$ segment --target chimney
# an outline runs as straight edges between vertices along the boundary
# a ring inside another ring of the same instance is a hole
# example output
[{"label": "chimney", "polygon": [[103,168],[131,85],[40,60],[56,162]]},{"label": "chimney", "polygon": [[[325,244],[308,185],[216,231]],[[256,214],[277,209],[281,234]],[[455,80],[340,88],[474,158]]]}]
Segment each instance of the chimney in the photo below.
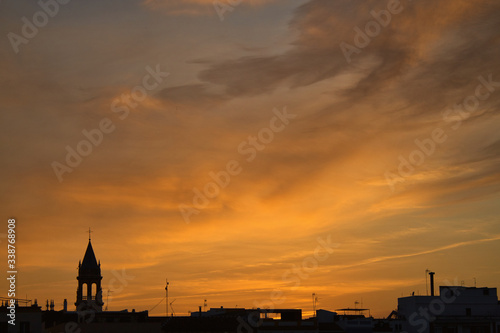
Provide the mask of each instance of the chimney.
[{"label": "chimney", "polygon": [[432,296],[436,295],[434,293],[434,276],[435,272],[429,272],[430,280],[431,296]]},{"label": "chimney", "polygon": [[67,299],[64,299],[63,306],[64,313],[65,312],[67,312]]}]

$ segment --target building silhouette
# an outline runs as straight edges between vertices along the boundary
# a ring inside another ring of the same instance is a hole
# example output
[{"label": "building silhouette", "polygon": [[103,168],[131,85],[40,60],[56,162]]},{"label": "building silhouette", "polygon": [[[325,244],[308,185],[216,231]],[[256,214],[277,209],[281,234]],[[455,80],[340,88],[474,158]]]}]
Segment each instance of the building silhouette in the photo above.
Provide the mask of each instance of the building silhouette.
[{"label": "building silhouette", "polygon": [[101,312],[104,304],[102,300],[102,293],[101,282],[102,278],[100,265],[100,261],[98,263],[93,250],[90,237],[83,261],[79,261],[77,281],[78,279],[77,298],[75,304],[78,310],[86,310],[93,309],[96,311]]},{"label": "building silhouette", "polygon": [[474,287],[454,286],[440,286],[438,295],[422,296],[415,296],[403,297],[398,299],[398,313],[403,322],[402,329],[409,333],[500,333],[500,303],[498,300],[497,289],[484,287],[478,288]]},{"label": "building silhouette", "polygon": [[78,264],[76,311],[68,310],[66,298],[61,309],[56,311],[54,300],[47,300],[45,311],[36,301],[17,299],[15,308],[17,325],[13,326],[7,322],[10,309],[7,298],[0,298],[0,333],[6,332],[21,333],[56,333],[67,332],[90,333],[282,333],[500,333],[500,306],[496,288],[453,286],[440,286],[438,295],[434,294],[434,273],[431,274],[431,296],[414,295],[398,298],[398,308],[386,318],[373,318],[369,313],[367,317],[363,312],[369,309],[347,308],[337,309],[343,313],[319,309],[310,318],[302,318],[302,309],[275,309],[213,308],[203,312],[201,307],[187,316],[151,317],[147,311],[103,311],[101,264],[96,258],[90,238],[83,259]]}]

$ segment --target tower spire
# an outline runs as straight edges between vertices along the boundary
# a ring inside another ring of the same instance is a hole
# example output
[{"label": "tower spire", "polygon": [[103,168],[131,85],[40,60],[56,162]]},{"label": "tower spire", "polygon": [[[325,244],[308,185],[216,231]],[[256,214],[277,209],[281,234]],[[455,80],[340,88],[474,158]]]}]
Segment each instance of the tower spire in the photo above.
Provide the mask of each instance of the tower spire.
[{"label": "tower spire", "polygon": [[85,309],[93,309],[98,311],[102,311],[102,305],[104,304],[102,300],[102,294],[101,281],[102,279],[100,265],[100,261],[98,264],[91,242],[91,230],[89,227],[89,242],[83,260],[79,263],[77,281],[78,279],[77,298],[75,305],[78,311]]}]

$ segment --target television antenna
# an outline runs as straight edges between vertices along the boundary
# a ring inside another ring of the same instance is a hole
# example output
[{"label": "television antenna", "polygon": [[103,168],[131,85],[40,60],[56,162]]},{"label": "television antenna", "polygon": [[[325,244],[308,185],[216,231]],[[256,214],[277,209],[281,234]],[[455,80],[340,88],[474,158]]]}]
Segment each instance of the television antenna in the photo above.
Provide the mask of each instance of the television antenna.
[{"label": "television antenna", "polygon": [[176,300],[175,298],[171,303],[170,301],[170,306],[172,313],[172,317],[175,316],[175,312],[172,305]]},{"label": "television antenna", "polygon": [[169,283],[167,278],[166,280],[166,288],[165,286],[166,294],[166,317],[168,317],[168,303],[169,305],[168,300],[168,289]]},{"label": "television antenna", "polygon": [[112,291],[109,289],[107,289],[106,304],[105,311],[109,310],[108,309],[109,299],[109,294],[113,292],[114,291]]},{"label": "television antenna", "polygon": [[313,309],[313,316],[316,316],[316,309],[317,303],[319,298],[317,297],[316,293],[312,293]]}]

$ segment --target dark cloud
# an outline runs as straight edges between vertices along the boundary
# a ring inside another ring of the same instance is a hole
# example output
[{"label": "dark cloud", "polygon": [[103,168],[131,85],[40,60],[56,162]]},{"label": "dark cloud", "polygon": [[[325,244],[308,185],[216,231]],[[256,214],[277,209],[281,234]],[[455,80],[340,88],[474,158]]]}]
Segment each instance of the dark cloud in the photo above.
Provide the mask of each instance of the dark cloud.
[{"label": "dark cloud", "polygon": [[163,100],[173,103],[178,103],[188,105],[197,105],[206,107],[210,107],[228,100],[227,98],[216,93],[210,93],[208,90],[209,86],[206,84],[191,84],[189,85],[177,86],[164,89],[154,95]]},{"label": "dark cloud", "polygon": [[[500,7],[497,3],[489,1],[468,4],[463,1],[444,1],[437,4],[431,1],[402,2],[402,12],[392,16],[391,23],[380,32],[360,54],[352,54],[353,64],[348,64],[339,46],[342,41],[354,45],[354,26],[363,29],[366,23],[374,20],[369,10],[380,11],[386,8],[379,2],[334,2],[312,1],[297,9],[290,27],[298,31],[298,36],[291,49],[283,54],[268,56],[251,56],[215,63],[199,73],[201,82],[222,86],[226,95],[230,97],[249,96],[270,93],[280,86],[286,86],[292,89],[306,86],[334,77],[342,72],[357,71],[365,72],[365,76],[356,85],[345,90],[345,96],[350,98],[351,102],[369,98],[390,86],[395,84],[394,93],[414,104],[416,112],[430,112],[429,108],[442,107],[454,101],[455,95],[463,94],[477,75],[487,72],[500,72],[496,58],[499,50],[498,33],[500,23],[496,20]],[[373,64],[363,65],[367,60],[372,60]]]},{"label": "dark cloud", "polygon": [[[464,1],[444,1],[437,3],[431,1],[401,2],[402,12],[392,16],[391,21],[359,54],[353,54],[351,65],[347,62],[339,46],[342,41],[354,45],[354,26],[363,29],[367,22],[374,20],[370,12],[384,10],[386,4],[377,1],[363,2],[339,2],[311,1],[297,9],[289,27],[299,32],[289,51],[280,54],[267,56],[249,56],[212,63],[197,76],[204,84],[169,89],[170,94],[177,94],[182,99],[193,94],[202,100],[206,98],[207,86],[222,87],[221,98],[267,96],[279,88],[300,89],[346,73],[358,74],[362,77],[352,86],[348,85],[339,92],[340,99],[301,119],[300,128],[291,129],[288,138],[294,142],[294,146],[308,149],[294,155],[293,149],[260,156],[261,162],[251,166],[250,175],[256,176],[265,174],[264,170],[281,170],[293,164],[293,171],[282,173],[268,183],[270,196],[278,196],[294,190],[306,178],[296,176],[317,174],[337,161],[349,158],[369,142],[391,136],[400,136],[401,141],[413,141],[418,133],[429,131],[442,121],[442,112],[472,94],[478,83],[478,76],[493,73],[494,78],[500,77],[500,66],[497,60],[500,49],[498,38],[500,4],[490,1],[471,3]],[[476,112],[472,117],[489,117],[499,109],[492,107],[500,102],[498,96],[493,96],[481,105],[481,111]],[[304,140],[304,133],[320,141],[321,133],[329,132],[340,134],[320,143],[329,146],[330,154],[319,147],[316,140]],[[445,164],[452,165],[457,157],[448,156]],[[494,170],[485,167],[485,177]],[[349,140],[338,140],[343,136]]]}]

